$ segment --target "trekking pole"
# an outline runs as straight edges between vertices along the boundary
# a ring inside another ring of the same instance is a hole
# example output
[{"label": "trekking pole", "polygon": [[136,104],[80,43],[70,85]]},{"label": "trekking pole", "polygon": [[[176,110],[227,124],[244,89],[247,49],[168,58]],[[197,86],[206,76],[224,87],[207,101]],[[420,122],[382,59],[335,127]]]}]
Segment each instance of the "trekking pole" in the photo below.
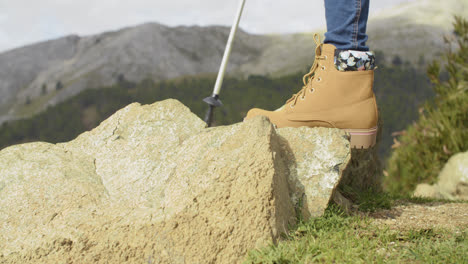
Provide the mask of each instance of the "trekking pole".
[{"label": "trekking pole", "polygon": [[203,101],[209,105],[209,107],[205,116],[205,121],[209,128],[213,120],[214,108],[222,106],[222,102],[219,100],[219,96],[224,77],[228,61],[231,53],[233,41],[238,28],[238,27],[245,3],[246,0],[241,0],[237,14],[233,25],[232,26],[231,30],[227,44],[222,61],[218,74],[213,93],[210,97],[205,98]]}]

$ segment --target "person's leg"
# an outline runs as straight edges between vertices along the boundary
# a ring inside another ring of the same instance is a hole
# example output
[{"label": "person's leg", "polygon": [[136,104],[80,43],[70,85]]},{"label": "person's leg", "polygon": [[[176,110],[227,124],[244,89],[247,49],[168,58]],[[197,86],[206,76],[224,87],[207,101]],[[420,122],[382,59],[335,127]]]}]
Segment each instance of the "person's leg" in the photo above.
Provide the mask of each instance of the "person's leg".
[{"label": "person's leg", "polygon": [[373,53],[368,51],[365,43],[367,39],[366,28],[369,4],[369,0],[325,0],[327,11],[327,19],[328,29],[326,43],[322,44],[318,33],[314,37],[316,45],[315,60],[309,73],[303,77],[304,87],[291,97],[283,106],[275,111],[254,108],[247,113],[246,120],[258,116],[266,116],[277,128],[306,126],[311,127],[326,127],[343,129],[350,134],[350,143],[353,148],[367,148],[376,145],[378,113],[373,87],[375,59]]},{"label": "person's leg", "polygon": [[325,0],[325,5],[327,28],[327,33],[325,33],[326,40],[323,43],[332,44],[339,50],[353,50],[368,51],[369,49],[366,45],[367,37],[366,32],[368,15],[369,15],[369,0]]}]

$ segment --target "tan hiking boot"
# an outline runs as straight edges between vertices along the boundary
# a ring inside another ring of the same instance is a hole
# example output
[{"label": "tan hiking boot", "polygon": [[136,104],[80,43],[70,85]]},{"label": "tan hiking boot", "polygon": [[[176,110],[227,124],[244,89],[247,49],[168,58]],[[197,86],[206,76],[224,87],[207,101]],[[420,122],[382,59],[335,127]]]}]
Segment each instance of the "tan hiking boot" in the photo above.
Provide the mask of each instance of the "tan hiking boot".
[{"label": "tan hiking boot", "polygon": [[357,148],[368,148],[376,144],[378,112],[373,88],[374,70],[358,71],[339,71],[335,66],[335,47],[330,44],[321,44],[318,34],[314,38],[317,45],[315,61],[309,73],[304,76],[304,86],[300,92],[292,96],[283,107],[275,111],[268,111],[254,108],[248,112],[246,119],[252,118],[256,116],[266,116],[277,128],[288,127],[299,127],[303,126],[314,127],[326,127],[343,129],[351,135],[351,146]]}]

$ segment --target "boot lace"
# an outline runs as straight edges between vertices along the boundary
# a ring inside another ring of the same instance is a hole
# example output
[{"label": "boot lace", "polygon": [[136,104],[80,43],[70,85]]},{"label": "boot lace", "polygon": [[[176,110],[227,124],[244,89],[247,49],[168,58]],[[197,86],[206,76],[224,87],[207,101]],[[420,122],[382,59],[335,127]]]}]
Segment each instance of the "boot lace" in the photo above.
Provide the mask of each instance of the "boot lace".
[{"label": "boot lace", "polygon": [[295,106],[299,98],[304,99],[306,95],[307,89],[307,88],[312,81],[315,77],[315,73],[319,66],[319,60],[325,60],[327,56],[322,56],[321,53],[322,48],[323,44],[321,42],[320,35],[318,34],[314,34],[314,41],[316,45],[315,55],[315,59],[313,64],[309,72],[303,76],[303,81],[304,85],[300,91],[292,96],[289,100],[287,100],[286,104],[292,102],[291,107]]}]

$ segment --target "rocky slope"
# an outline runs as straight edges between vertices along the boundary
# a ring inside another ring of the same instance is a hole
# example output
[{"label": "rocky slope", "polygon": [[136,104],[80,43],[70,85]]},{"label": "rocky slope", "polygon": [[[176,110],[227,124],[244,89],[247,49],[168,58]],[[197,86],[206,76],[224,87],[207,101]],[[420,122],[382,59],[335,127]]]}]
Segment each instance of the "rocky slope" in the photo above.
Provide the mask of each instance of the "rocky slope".
[{"label": "rocky slope", "polygon": [[[158,24],[152,23],[135,27],[88,37],[71,36],[61,39],[14,50],[0,55],[0,84],[2,96],[0,102],[3,119],[18,118],[43,109],[48,104],[54,104],[74,95],[87,88],[100,87],[113,84],[120,79],[138,81],[148,77],[157,80],[169,79],[184,75],[191,75],[216,71],[223,52],[228,32],[226,28],[216,27],[185,27],[171,28]],[[240,32],[234,49],[230,67],[235,67],[254,59],[251,54],[259,54],[264,47],[268,43],[268,39],[260,36],[256,37]],[[23,107],[28,99],[33,100],[33,110],[23,111]],[[34,101],[44,92],[49,95],[47,99],[38,103]],[[64,89],[57,89],[60,84]]]},{"label": "rocky slope", "polygon": [[[229,30],[225,27],[177,27],[173,28],[154,23],[143,25],[86,37],[70,36],[20,48],[0,54],[0,124],[6,120],[28,117],[44,109],[76,94],[85,89],[110,85],[120,80],[140,81],[145,78],[160,80],[174,78],[185,75],[192,75],[217,72]],[[441,3],[434,0],[420,0],[374,16],[369,23],[370,47],[385,51],[387,61],[391,61],[394,55],[398,55],[404,60],[416,63],[422,55],[427,62],[438,55],[444,46],[442,36],[450,28],[453,14],[468,15],[468,3],[464,1],[452,0]],[[228,70],[232,74],[240,75],[261,74],[282,75],[305,69],[313,61],[314,49],[312,34],[274,35],[262,36],[249,34],[241,31],[237,36]]]},{"label": "rocky slope", "polygon": [[133,104],[119,111],[95,129],[70,142],[57,145],[39,142],[10,147],[0,151],[0,263],[240,263],[248,250],[276,242],[296,219],[296,212],[302,211],[304,218],[322,216],[350,159],[350,147],[348,138],[342,130],[324,128],[276,129],[263,117],[226,127],[205,128],[206,124],[176,100],[167,100],[150,105]]}]

